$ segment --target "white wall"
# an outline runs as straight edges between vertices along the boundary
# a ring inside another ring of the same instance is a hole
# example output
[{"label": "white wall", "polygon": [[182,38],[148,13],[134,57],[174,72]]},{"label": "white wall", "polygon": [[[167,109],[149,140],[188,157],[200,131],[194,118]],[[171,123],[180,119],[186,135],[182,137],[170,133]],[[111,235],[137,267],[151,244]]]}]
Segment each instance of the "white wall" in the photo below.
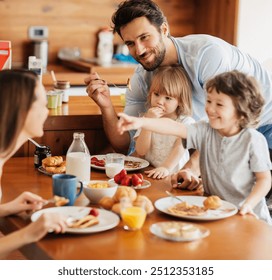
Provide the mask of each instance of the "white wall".
[{"label": "white wall", "polygon": [[271,67],[272,65],[272,0],[240,0],[239,14],[238,19],[238,29],[237,44],[240,49],[243,50],[259,60],[262,63],[266,62],[271,59]]}]

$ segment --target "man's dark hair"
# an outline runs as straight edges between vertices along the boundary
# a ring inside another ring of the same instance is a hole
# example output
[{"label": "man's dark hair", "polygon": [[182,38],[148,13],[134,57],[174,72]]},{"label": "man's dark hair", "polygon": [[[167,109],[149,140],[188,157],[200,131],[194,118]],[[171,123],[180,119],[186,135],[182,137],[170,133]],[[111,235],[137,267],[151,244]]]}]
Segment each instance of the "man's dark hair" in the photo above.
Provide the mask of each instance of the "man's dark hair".
[{"label": "man's dark hair", "polygon": [[163,13],[157,4],[150,0],[127,0],[120,3],[116,12],[112,15],[113,31],[115,33],[117,32],[121,38],[120,30],[121,28],[135,19],[141,17],[146,17],[152,25],[156,27],[159,32],[161,26],[165,21],[167,24],[167,20]]}]

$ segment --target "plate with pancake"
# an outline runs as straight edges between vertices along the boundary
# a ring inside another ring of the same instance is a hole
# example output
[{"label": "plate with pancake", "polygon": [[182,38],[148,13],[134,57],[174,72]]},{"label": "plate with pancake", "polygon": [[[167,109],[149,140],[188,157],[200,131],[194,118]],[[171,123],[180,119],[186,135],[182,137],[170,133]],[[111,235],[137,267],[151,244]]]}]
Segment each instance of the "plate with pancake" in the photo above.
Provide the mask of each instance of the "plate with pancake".
[{"label": "plate with pancake", "polygon": [[[237,207],[233,204],[227,201],[221,200],[221,206],[215,210],[208,209],[208,210],[204,209],[203,204],[204,200],[208,197],[198,196],[177,196],[184,202],[180,202],[175,198],[171,197],[167,197],[159,199],[154,203],[156,209],[164,213],[172,216],[189,220],[208,221],[223,219],[235,215],[238,211]],[[183,205],[186,204],[186,206]]]},{"label": "plate with pancake", "polygon": [[[124,156],[125,164],[125,170],[129,172],[131,171],[135,171],[140,170],[149,166],[149,162],[148,161],[137,157],[129,156]],[[95,156],[91,156],[91,167],[100,170],[105,170],[105,163],[106,155],[93,155]],[[97,162],[95,162],[95,159],[97,159]]]},{"label": "plate with pancake", "polygon": [[[118,215],[110,211],[102,209],[98,209],[99,215],[97,215],[98,223],[88,227],[84,228],[75,228],[69,227],[66,229],[66,233],[81,234],[86,234],[100,232],[105,231],[111,229],[115,227],[119,224],[120,220]],[[78,220],[83,219],[88,216],[92,208],[91,207],[69,206],[63,206],[61,207],[56,207],[46,208],[38,211],[31,215],[31,220],[32,222],[36,221],[40,216],[41,214],[46,213],[57,213],[61,214],[66,215],[68,219]]]},{"label": "plate with pancake", "polygon": [[194,224],[193,223],[183,222],[172,221],[168,221],[166,222],[162,222],[156,223],[151,225],[150,230],[150,232],[159,237],[167,240],[174,241],[178,241],[185,242],[192,241],[203,238],[207,237],[210,233],[209,229],[203,226]]}]

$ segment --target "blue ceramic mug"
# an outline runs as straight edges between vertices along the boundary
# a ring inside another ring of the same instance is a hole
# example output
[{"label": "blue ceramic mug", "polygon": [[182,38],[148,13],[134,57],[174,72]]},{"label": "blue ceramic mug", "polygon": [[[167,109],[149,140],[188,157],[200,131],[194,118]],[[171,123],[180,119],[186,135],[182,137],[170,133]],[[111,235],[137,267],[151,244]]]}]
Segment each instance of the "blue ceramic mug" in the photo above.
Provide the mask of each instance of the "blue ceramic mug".
[{"label": "blue ceramic mug", "polygon": [[[56,174],[52,176],[53,184],[53,194],[59,196],[69,199],[69,203],[65,205],[69,206],[74,205],[75,201],[82,192],[83,188],[83,183],[77,179],[77,177],[73,175],[67,174]],[[80,183],[80,187],[77,191],[77,186],[79,182]]]}]

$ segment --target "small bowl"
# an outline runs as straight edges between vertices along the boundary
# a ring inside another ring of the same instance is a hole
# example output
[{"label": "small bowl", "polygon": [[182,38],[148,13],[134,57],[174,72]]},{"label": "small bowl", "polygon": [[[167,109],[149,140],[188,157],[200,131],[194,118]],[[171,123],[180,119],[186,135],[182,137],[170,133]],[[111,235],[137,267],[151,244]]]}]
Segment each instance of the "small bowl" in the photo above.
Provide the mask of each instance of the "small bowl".
[{"label": "small bowl", "polygon": [[[89,184],[84,184],[83,188],[83,192],[90,201],[92,203],[97,204],[101,199],[102,198],[106,196],[109,197],[113,197],[118,187],[118,183],[117,185],[114,181],[100,180],[92,180],[87,183]],[[100,184],[99,183],[103,184],[104,183],[108,183],[109,185],[109,187],[105,188],[94,188],[87,186],[90,184]]]}]

